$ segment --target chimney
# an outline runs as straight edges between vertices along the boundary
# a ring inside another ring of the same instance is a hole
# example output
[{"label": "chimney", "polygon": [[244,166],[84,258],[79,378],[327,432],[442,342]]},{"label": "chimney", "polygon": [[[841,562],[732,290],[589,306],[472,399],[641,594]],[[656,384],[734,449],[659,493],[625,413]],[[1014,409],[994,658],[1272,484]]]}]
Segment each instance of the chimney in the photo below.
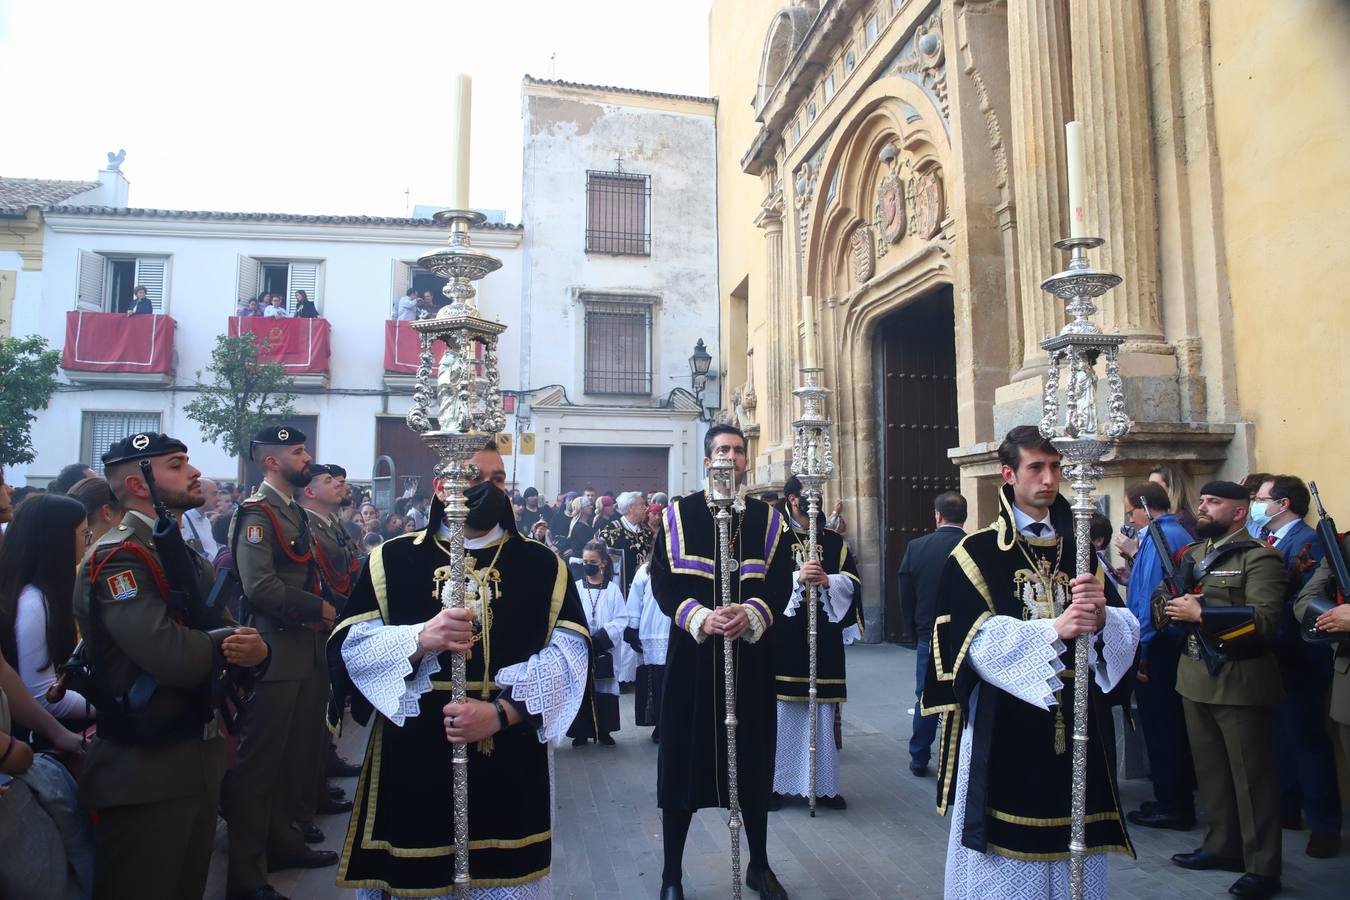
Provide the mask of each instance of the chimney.
[{"label": "chimney", "polygon": [[100,186],[96,205],[119,209],[127,209],[129,194],[129,181],[121,171],[120,167],[126,156],[125,150],[120,150],[115,153],[111,152],[107,153],[108,163],[106,168],[99,171],[97,176]]}]

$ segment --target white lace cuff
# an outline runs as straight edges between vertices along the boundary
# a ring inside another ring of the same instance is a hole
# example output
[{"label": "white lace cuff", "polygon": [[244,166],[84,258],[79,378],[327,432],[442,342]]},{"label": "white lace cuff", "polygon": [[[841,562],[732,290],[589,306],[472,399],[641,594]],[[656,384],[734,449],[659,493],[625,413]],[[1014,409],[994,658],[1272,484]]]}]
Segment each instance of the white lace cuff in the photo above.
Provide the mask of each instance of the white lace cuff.
[{"label": "white lace cuff", "polygon": [[[1089,658],[1095,681],[1103,692],[1110,692],[1133,665],[1139,641],[1140,623],[1128,608],[1108,607],[1106,611],[1106,622],[1101,633],[1093,636],[1089,646]],[[1103,645],[1099,651],[1097,644],[1100,640]]]},{"label": "white lace cuff", "polygon": [[537,734],[541,742],[560,739],[575,718],[584,696],[589,660],[589,645],[585,638],[565,629],[555,628],[549,644],[524,662],[506,666],[496,672],[495,680],[500,687],[511,687],[511,700],[524,704],[529,714],[541,716],[542,722]]},{"label": "white lace cuff", "polygon": [[850,608],[857,585],[850,577],[842,574],[829,574],[828,578],[827,601],[825,605],[828,620],[832,623],[838,624]]},{"label": "white lace cuff", "polygon": [[740,605],[747,615],[749,627],[743,638],[749,643],[757,643],[765,633],[767,626],[762,616],[755,607],[748,605]]},{"label": "white lace cuff", "polygon": [[703,643],[707,636],[702,630],[702,625],[707,616],[711,614],[711,610],[705,607],[700,606],[689,614],[686,624],[686,629],[691,636],[695,639],[697,643]]},{"label": "white lace cuff", "polygon": [[415,673],[409,659],[417,649],[417,638],[424,625],[390,626],[375,619],[353,625],[342,643],[341,654],[352,682],[378,712],[398,726],[420,713],[419,698],[432,689],[431,677],[441,670],[436,654],[427,654],[420,660]]},{"label": "white lace cuff", "polygon": [[1054,693],[1061,687],[1059,675],[1065,668],[1059,657],[1066,649],[1057,636],[1051,619],[1036,619],[1023,621],[1006,616],[992,616],[981,625],[969,648],[968,659],[982,680],[1032,705],[1048,710],[1056,703]]}]

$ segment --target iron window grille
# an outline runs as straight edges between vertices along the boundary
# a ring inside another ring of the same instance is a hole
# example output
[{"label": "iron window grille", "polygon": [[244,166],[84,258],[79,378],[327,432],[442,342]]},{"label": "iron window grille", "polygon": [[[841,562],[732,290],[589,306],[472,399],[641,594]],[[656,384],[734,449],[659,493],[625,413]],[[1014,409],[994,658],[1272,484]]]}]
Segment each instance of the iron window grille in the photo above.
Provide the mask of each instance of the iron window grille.
[{"label": "iron window grille", "polygon": [[649,208],[651,193],[651,176],[617,171],[607,172],[587,171],[587,203],[586,252],[649,256],[651,251],[651,238]]},{"label": "iron window grille", "polygon": [[589,394],[650,395],[652,390],[651,340],[652,320],[652,305],[637,297],[599,300],[585,300],[585,345],[584,364],[585,392]]}]

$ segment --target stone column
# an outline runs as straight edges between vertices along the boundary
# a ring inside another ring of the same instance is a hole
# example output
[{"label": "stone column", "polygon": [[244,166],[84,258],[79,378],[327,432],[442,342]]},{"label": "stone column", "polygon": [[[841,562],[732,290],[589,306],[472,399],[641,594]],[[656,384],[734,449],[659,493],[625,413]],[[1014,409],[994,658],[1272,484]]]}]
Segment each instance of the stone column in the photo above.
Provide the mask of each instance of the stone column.
[{"label": "stone column", "polygon": [[1040,281],[1064,267],[1064,255],[1052,247],[1053,242],[1068,235],[1066,154],[1064,124],[1073,119],[1073,74],[1071,66],[1068,0],[1020,0],[1008,4],[1008,28],[1012,133],[1013,187],[1018,226],[1016,232],[1022,334],[1020,368],[1014,379],[1029,377],[1045,367],[1040,342],[1060,329],[1064,322],[1064,304],[1040,289]]},{"label": "stone column", "polygon": [[1073,106],[1085,128],[1085,213],[1089,235],[1105,237],[1107,245],[1090,253],[1096,266],[1123,276],[1123,284],[1098,300],[1103,330],[1130,335],[1134,349],[1149,352],[1166,352],[1159,313],[1156,190],[1149,91],[1149,65],[1140,0],[1070,0]]},{"label": "stone column", "polygon": [[[778,341],[781,335],[792,330],[794,319],[784,316],[783,284],[783,200],[781,190],[766,199],[754,223],[763,230],[765,241],[765,278],[764,295],[768,335],[771,341]],[[782,438],[783,418],[778,398],[784,397],[781,376],[784,357],[791,358],[790,352],[768,353],[766,360],[767,383],[765,390],[769,402],[765,407],[763,438],[759,447],[772,446]]]}]

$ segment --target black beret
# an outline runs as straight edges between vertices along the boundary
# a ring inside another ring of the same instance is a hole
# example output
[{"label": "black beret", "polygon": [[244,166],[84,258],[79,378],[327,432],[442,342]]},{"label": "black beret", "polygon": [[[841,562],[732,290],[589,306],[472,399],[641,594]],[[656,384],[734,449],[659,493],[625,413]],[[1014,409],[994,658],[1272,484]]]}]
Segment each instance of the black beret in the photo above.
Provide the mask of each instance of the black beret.
[{"label": "black beret", "polygon": [[331,467],[320,464],[311,464],[309,468],[310,468],[311,477],[316,479],[322,475],[332,475]]},{"label": "black beret", "polygon": [[326,467],[330,474],[338,478],[347,478],[347,470],[339,465],[335,464],[327,464]]},{"label": "black beret", "polygon": [[287,425],[277,425],[263,428],[254,435],[250,443],[250,450],[259,445],[272,445],[291,446],[303,444],[307,441],[307,436],[297,428]]},{"label": "black beret", "polygon": [[1238,501],[1248,501],[1250,497],[1249,492],[1241,485],[1230,481],[1217,480],[1206,483],[1200,490],[1198,494],[1211,496]]},{"label": "black beret", "polygon": [[101,457],[104,466],[140,459],[157,457],[179,452],[186,453],[188,449],[184,443],[163,433],[149,432],[138,432],[115,442]]}]

